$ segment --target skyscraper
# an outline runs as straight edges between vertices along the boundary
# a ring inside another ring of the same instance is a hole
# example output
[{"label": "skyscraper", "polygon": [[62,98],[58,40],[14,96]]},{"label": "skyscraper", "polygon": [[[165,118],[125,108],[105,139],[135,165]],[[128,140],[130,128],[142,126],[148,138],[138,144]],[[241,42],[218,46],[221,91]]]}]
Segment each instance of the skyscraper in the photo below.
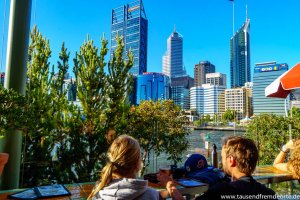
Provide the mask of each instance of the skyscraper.
[{"label": "skyscraper", "polygon": [[183,37],[177,32],[175,26],[173,32],[169,37],[167,41],[167,50],[164,55],[162,59],[163,70],[163,73],[170,77],[170,78],[182,76],[186,74],[186,72],[183,65]]},{"label": "skyscraper", "polygon": [[251,82],[250,61],[250,21],[246,16],[246,20],[245,22],[239,30],[234,34],[230,40],[230,68],[231,88],[240,87],[245,86],[243,85],[247,82]]},{"label": "skyscraper", "polygon": [[200,64],[195,64],[194,71],[194,76],[195,86],[202,86],[202,84],[206,84],[206,74],[210,73],[214,73],[215,71],[215,65],[212,64],[208,61],[202,61],[198,63]]},{"label": "skyscraper", "polygon": [[115,50],[117,46],[115,38],[117,34],[123,37],[124,42],[126,51],[132,50],[134,57],[134,62],[133,66],[129,72],[136,76],[143,73],[147,71],[147,44],[148,26],[148,22],[144,8],[142,0],[138,0],[120,7],[116,8],[112,10],[111,35],[111,56]]},{"label": "skyscraper", "polygon": [[254,69],[253,86],[253,103],[254,115],[258,115],[264,113],[271,113],[279,115],[285,115],[285,99],[275,98],[266,97],[265,94],[265,88],[270,84],[277,78],[288,70],[288,65],[285,63],[280,64],[276,64],[276,62],[267,62],[265,63],[258,63],[256,64]]}]

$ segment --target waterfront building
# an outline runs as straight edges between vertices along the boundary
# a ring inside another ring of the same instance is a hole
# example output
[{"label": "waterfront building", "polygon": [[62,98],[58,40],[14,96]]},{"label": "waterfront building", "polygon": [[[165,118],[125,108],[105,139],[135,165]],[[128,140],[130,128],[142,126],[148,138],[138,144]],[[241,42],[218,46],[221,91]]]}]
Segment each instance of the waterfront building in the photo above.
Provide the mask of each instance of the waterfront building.
[{"label": "waterfront building", "polygon": [[235,118],[239,120],[252,116],[252,96],[251,88],[243,87],[239,88],[235,88],[227,89],[225,91],[225,110],[231,110],[235,111],[236,115]]},{"label": "waterfront building", "polygon": [[191,88],[190,91],[190,108],[191,110],[195,110],[201,115],[210,115],[211,117],[215,114],[220,115],[224,113],[225,109],[225,96],[224,94],[225,88],[224,86],[212,85],[208,84],[204,84],[201,86],[196,86]]},{"label": "waterfront building", "polygon": [[[271,113],[281,115],[285,115],[285,99],[266,97],[265,96],[265,88],[270,84],[282,74],[288,70],[288,65],[285,63],[280,64],[276,64],[276,62],[268,62],[264,63],[258,63],[256,64],[254,69],[253,84],[253,101],[254,115],[258,115],[264,113]],[[289,106],[289,102],[287,102],[286,108],[290,107]]]},{"label": "waterfront building", "polygon": [[151,72],[145,72],[141,75],[137,76],[137,81],[136,90],[137,88],[136,97],[136,104],[139,105],[141,101],[146,100],[158,101],[159,100],[166,100],[170,98],[170,82],[169,77],[161,73]]},{"label": "waterfront building", "polygon": [[226,74],[222,74],[222,73],[217,72],[215,73],[210,73],[206,74],[206,83],[209,84],[214,85],[225,86],[226,89]]},{"label": "waterfront building", "polygon": [[167,40],[167,50],[163,56],[162,59],[163,73],[171,78],[176,77],[178,77],[186,75],[186,72],[183,65],[183,38],[176,30],[175,26],[174,25],[174,30]]},{"label": "waterfront building", "polygon": [[147,71],[147,49],[148,27],[148,22],[142,0],[138,0],[112,10],[111,35],[111,57],[117,46],[116,42],[116,38],[117,34],[123,37],[124,43],[125,52],[128,52],[130,48],[134,56],[134,63],[131,69],[130,68],[130,73],[136,76],[143,73]]},{"label": "waterfront building", "polygon": [[202,61],[197,64],[195,64],[194,71],[194,76],[195,86],[202,86],[202,84],[206,84],[206,74],[211,73],[215,73],[215,65],[212,64],[208,61]]},{"label": "waterfront building", "polygon": [[231,36],[230,43],[230,78],[231,88],[240,87],[244,86],[245,83],[251,81],[250,60],[250,21],[246,16],[246,21],[232,37]]}]

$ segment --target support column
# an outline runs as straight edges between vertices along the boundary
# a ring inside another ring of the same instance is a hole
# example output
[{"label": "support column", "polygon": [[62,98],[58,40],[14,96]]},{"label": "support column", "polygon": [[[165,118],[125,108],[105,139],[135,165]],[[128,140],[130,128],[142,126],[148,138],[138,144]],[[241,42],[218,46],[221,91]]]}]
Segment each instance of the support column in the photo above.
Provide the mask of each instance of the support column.
[{"label": "support column", "polygon": [[[7,46],[6,68],[5,79],[5,88],[14,90],[18,92],[23,95],[25,95],[26,87],[26,77],[28,54],[29,36],[30,28],[31,8],[32,0],[11,0],[10,11],[9,26]],[[14,189],[19,187],[20,171],[21,156],[22,142],[22,132],[15,130],[11,130],[5,133],[4,139],[0,139],[0,152],[9,153],[9,158],[8,162],[5,167],[1,179],[0,177],[1,183],[0,189]]]}]

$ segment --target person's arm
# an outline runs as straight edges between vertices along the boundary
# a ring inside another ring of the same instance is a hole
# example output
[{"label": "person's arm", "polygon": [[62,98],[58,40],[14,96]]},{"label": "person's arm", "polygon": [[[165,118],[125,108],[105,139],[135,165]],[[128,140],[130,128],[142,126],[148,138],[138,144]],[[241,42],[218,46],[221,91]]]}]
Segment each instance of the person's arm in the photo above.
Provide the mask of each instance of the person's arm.
[{"label": "person's arm", "polygon": [[293,140],[291,140],[285,144],[281,149],[281,150],[275,159],[273,163],[273,166],[278,169],[280,170],[287,171],[288,171],[287,164],[288,163],[284,163],[286,156],[286,155],[290,149],[293,149]]},{"label": "person's arm", "polygon": [[166,187],[166,189],[173,200],[184,200],[184,199],[181,193],[177,190],[175,181],[171,178],[165,174],[161,173],[158,173],[157,175],[157,179],[160,181],[160,185]]}]

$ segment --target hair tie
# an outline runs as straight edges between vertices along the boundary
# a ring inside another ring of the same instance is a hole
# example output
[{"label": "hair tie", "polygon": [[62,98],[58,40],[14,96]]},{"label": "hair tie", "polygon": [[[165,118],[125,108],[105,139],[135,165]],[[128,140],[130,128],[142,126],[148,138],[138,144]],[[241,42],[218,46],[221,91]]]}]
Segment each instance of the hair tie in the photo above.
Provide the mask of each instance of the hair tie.
[{"label": "hair tie", "polygon": [[111,164],[116,167],[119,168],[120,166],[115,162],[110,161]]}]

